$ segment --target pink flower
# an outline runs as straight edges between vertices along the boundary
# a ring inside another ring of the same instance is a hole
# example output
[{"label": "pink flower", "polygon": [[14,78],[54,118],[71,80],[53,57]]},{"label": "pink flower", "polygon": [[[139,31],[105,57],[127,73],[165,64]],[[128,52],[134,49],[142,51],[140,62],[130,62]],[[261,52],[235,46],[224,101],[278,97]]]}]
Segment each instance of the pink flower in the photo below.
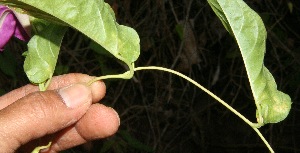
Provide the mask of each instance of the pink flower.
[{"label": "pink flower", "polygon": [[0,5],[0,51],[3,51],[4,46],[6,45],[11,38],[13,36],[14,36],[19,39],[25,41],[29,41],[30,37],[29,22],[29,17],[26,15],[17,13],[5,6]]}]

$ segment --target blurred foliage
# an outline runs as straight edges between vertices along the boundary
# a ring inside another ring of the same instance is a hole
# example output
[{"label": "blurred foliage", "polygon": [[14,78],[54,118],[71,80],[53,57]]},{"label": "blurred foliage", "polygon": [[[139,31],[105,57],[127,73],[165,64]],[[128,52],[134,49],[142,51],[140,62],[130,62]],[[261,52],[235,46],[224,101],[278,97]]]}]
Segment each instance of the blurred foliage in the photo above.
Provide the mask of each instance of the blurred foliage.
[{"label": "blurred foliage", "polygon": [[[116,109],[120,115],[121,119],[120,131],[126,131],[130,139],[120,133],[110,138],[95,141],[69,150],[64,152],[88,152],[99,153],[105,148],[106,152],[117,153],[121,150],[133,153],[147,152],[140,148],[132,146],[134,142],[150,148],[159,153],[214,153],[267,152],[267,149],[250,127],[204,93],[184,80],[170,74],[154,71],[138,71],[132,80],[107,80],[107,95],[101,102]],[[251,120],[255,121],[255,107],[243,62],[234,39],[227,33],[219,20],[205,1],[199,0],[145,0],[141,1],[127,0],[107,0],[114,9],[119,23],[133,27],[139,33],[141,40],[141,54],[135,66],[157,65],[181,71],[206,87],[219,96]],[[274,76],[279,89],[287,93],[291,96],[293,103],[291,112],[285,121],[277,124],[271,124],[260,129],[277,152],[283,153],[294,152],[300,152],[300,148],[298,144],[300,140],[300,127],[298,123],[299,114],[300,76],[300,1],[292,0],[288,1],[284,0],[273,1],[269,0],[246,0],[247,4],[261,15],[268,31],[267,50],[265,58],[265,65]],[[88,38],[76,31],[69,29],[65,37],[59,57],[56,74],[76,72],[99,76],[106,74],[124,72],[126,66],[103,51],[101,47],[94,46]],[[21,54],[27,48],[21,42],[15,41],[7,45],[7,51],[11,52],[16,64],[14,72],[17,76],[16,82],[1,69],[0,76],[0,90],[6,92],[28,83],[22,67],[24,59]],[[198,62],[190,65],[185,43],[177,29],[183,23],[191,23],[192,34],[195,38],[197,51],[196,57]],[[188,64],[188,68],[182,69],[182,64]],[[119,143],[106,148],[109,143]]]}]

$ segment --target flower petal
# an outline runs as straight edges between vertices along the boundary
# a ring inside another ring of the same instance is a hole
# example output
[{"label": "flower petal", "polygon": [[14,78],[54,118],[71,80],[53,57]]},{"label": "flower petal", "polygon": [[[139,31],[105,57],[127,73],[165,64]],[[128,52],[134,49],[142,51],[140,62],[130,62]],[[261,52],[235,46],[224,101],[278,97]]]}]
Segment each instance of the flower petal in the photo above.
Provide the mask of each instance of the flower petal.
[{"label": "flower petal", "polygon": [[[21,23],[18,19],[16,15],[12,10],[5,6],[1,6],[0,4],[0,51],[2,51],[4,47],[8,42],[11,38],[13,36],[14,36],[21,40],[25,41],[29,41],[30,38],[28,33],[27,33],[25,28],[23,27]],[[21,16],[22,18],[25,17],[25,18],[29,16],[24,15],[26,16]]]},{"label": "flower petal", "polygon": [[0,6],[0,27],[1,25],[0,30],[0,51],[2,51],[4,47],[10,39],[14,34],[15,33],[16,21],[14,16],[11,12],[11,11]]},{"label": "flower petal", "polygon": [[20,24],[24,29],[26,33],[26,34],[23,35],[28,37],[26,39],[26,37],[24,38],[26,42],[27,41],[31,38],[29,38],[31,35],[31,25],[29,17],[27,14],[23,14],[13,11],[15,16],[16,16],[17,19]]},{"label": "flower petal", "polygon": [[14,36],[23,41],[29,41],[30,37],[29,36],[22,25],[21,26],[20,22],[18,22],[16,23],[16,27],[15,31]]}]

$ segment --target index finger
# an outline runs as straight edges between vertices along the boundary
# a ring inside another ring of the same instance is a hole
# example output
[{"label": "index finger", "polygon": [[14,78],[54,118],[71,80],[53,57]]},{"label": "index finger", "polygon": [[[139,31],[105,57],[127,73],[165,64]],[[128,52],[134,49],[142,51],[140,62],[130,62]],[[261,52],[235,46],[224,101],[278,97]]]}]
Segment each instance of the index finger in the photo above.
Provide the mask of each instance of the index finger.
[{"label": "index finger", "polygon": [[[93,79],[94,77],[85,74],[75,73],[69,73],[71,74],[67,74],[53,77],[50,84],[48,88],[48,90],[55,90],[72,84],[77,83],[86,83]],[[14,90],[0,97],[0,110],[6,107],[17,100],[29,94],[34,92],[39,91],[39,90],[38,86],[31,84],[29,84]],[[105,93],[95,92],[92,93],[93,98],[93,102],[97,102],[98,101],[102,98],[104,97]],[[101,81],[97,81],[91,85],[91,88],[98,88],[98,86],[102,86],[102,88],[105,88],[105,84]]]}]

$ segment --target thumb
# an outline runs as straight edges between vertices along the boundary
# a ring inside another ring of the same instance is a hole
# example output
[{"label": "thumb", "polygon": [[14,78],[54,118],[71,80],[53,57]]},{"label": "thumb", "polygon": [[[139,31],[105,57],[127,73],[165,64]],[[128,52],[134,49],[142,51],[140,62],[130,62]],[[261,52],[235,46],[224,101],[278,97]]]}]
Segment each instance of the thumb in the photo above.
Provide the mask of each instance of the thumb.
[{"label": "thumb", "polygon": [[73,85],[57,90],[53,90],[42,92],[35,92],[28,95],[18,100],[4,109],[0,111],[0,148],[6,148],[5,152],[14,152],[17,148],[31,140],[39,138],[48,134],[54,133],[69,126],[73,124],[77,121],[83,116],[90,106],[92,102],[92,93],[91,89],[87,86],[82,84],[73,84]]}]

